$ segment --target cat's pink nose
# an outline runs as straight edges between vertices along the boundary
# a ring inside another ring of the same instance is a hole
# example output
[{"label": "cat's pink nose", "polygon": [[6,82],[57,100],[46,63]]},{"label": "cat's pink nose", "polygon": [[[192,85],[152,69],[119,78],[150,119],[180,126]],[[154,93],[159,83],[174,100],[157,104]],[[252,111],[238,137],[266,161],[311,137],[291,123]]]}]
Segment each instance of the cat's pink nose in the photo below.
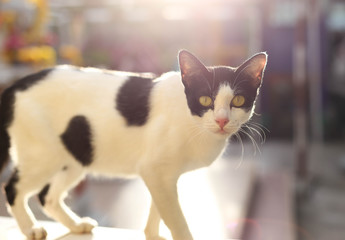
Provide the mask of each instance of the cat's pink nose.
[{"label": "cat's pink nose", "polygon": [[221,129],[223,129],[225,125],[229,122],[229,119],[225,118],[220,118],[215,120]]}]

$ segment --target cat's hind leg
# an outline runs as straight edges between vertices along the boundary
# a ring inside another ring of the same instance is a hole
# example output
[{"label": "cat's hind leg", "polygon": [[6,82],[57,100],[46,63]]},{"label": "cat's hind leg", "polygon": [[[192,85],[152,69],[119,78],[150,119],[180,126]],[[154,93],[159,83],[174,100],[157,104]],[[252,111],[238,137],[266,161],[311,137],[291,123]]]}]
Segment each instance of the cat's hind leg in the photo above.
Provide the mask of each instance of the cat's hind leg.
[{"label": "cat's hind leg", "polygon": [[16,168],[8,182],[5,187],[5,193],[7,197],[9,211],[16,220],[22,232],[22,233],[26,235],[28,239],[32,239],[36,240],[41,239],[45,239],[47,234],[43,227],[40,226],[34,217],[33,213],[28,206],[28,199],[33,193],[38,191],[42,187],[40,182],[46,180],[49,178],[49,174],[41,175],[39,180],[31,175],[29,170],[29,172],[24,170],[20,168]]},{"label": "cat's hind leg", "polygon": [[46,213],[50,216],[64,225],[68,228],[74,233],[90,233],[93,228],[97,226],[97,222],[90,218],[81,218],[78,216],[65,204],[64,199],[67,195],[68,190],[76,185],[85,175],[85,173],[81,166],[77,165],[71,166],[64,166],[52,179],[41,191],[38,196],[41,203]]}]

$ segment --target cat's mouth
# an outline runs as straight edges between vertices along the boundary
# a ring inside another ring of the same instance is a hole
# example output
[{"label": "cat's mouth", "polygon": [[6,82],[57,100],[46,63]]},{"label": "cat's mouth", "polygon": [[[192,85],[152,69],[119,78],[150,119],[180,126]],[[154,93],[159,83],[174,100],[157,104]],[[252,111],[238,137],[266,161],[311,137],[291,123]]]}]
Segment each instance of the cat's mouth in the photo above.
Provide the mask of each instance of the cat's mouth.
[{"label": "cat's mouth", "polygon": [[216,131],[217,134],[227,136],[225,135],[230,135],[230,132],[227,131],[223,129],[218,129],[218,131]]},{"label": "cat's mouth", "polygon": [[227,136],[227,137],[231,135],[232,135],[238,131],[238,128],[234,127],[230,127],[226,128],[221,128],[215,129],[214,133],[220,136]]}]

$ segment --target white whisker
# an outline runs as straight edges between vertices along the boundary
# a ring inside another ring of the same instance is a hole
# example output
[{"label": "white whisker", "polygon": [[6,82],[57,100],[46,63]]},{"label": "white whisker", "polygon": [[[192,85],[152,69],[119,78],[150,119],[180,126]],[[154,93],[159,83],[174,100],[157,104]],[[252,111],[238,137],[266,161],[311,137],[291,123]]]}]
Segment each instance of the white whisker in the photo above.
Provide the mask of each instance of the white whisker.
[{"label": "white whisker", "polygon": [[252,142],[254,150],[254,155],[255,157],[257,153],[257,149],[258,151],[261,155],[261,151],[257,143],[253,137],[247,132],[242,129],[240,129],[240,132],[244,133],[245,135],[249,137],[249,138]]},{"label": "white whisker", "polygon": [[266,138],[266,137],[265,133],[261,134],[263,133],[261,132],[254,127],[251,127],[246,124],[243,126],[245,127],[252,133],[253,137],[255,133],[257,134],[261,141],[261,145],[262,144],[265,142]]},{"label": "white whisker", "polygon": [[270,130],[268,129],[263,125],[259,123],[255,122],[250,122],[250,124],[254,125],[260,128],[260,129],[264,129],[265,131],[270,132]]},{"label": "white whisker", "polygon": [[237,133],[233,134],[235,135],[241,144],[241,156],[240,160],[237,165],[235,169],[239,169],[242,164],[244,155],[244,147],[243,142],[240,135]]},{"label": "white whisker", "polygon": [[260,135],[263,135],[263,142],[265,142],[267,138],[266,132],[264,131],[270,132],[266,127],[258,123],[252,122],[248,122],[247,125],[251,125],[251,127],[255,129],[261,133]]}]

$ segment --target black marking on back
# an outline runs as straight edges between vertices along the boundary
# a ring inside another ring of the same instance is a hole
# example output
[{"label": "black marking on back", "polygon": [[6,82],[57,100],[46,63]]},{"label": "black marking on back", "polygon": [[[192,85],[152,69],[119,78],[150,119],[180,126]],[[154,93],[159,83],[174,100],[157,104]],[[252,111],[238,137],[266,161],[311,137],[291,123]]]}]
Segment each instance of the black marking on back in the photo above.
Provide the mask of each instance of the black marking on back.
[{"label": "black marking on back", "polygon": [[10,88],[12,88],[17,91],[24,91],[28,89],[30,87],[42,80],[52,71],[53,71],[53,68],[49,68],[44,70],[43,70],[34,74],[29,75],[15,82]]},{"label": "black marking on back", "polygon": [[17,193],[16,187],[15,186],[19,180],[19,178],[18,169],[15,169],[10,179],[5,187],[5,191],[7,199],[8,202],[10,206],[13,206],[14,204]]},{"label": "black marking on back", "polygon": [[86,117],[79,115],[72,118],[69,123],[64,133],[60,136],[63,143],[66,148],[73,156],[79,162],[84,166],[89,166],[92,162],[93,153],[92,140],[92,135],[90,126]]},{"label": "black marking on back", "polygon": [[145,124],[148,118],[150,109],[150,97],[151,91],[154,85],[152,78],[141,77],[137,76],[131,76],[123,85],[119,90],[116,99],[116,108],[122,115],[126,119],[128,126],[141,126]]},{"label": "black marking on back", "polygon": [[40,81],[46,78],[47,76],[53,69],[47,69],[42,71],[25,77],[17,81],[3,92],[1,97],[0,114],[0,173],[4,166],[7,161],[8,157],[8,151],[10,147],[10,139],[8,134],[7,129],[11,124],[13,120],[14,116],[14,112],[15,94],[18,91],[24,91],[36,84]]},{"label": "black marking on back", "polygon": [[38,198],[42,206],[44,206],[46,202],[46,196],[48,193],[50,186],[50,184],[47,184],[40,192],[38,195]]}]

